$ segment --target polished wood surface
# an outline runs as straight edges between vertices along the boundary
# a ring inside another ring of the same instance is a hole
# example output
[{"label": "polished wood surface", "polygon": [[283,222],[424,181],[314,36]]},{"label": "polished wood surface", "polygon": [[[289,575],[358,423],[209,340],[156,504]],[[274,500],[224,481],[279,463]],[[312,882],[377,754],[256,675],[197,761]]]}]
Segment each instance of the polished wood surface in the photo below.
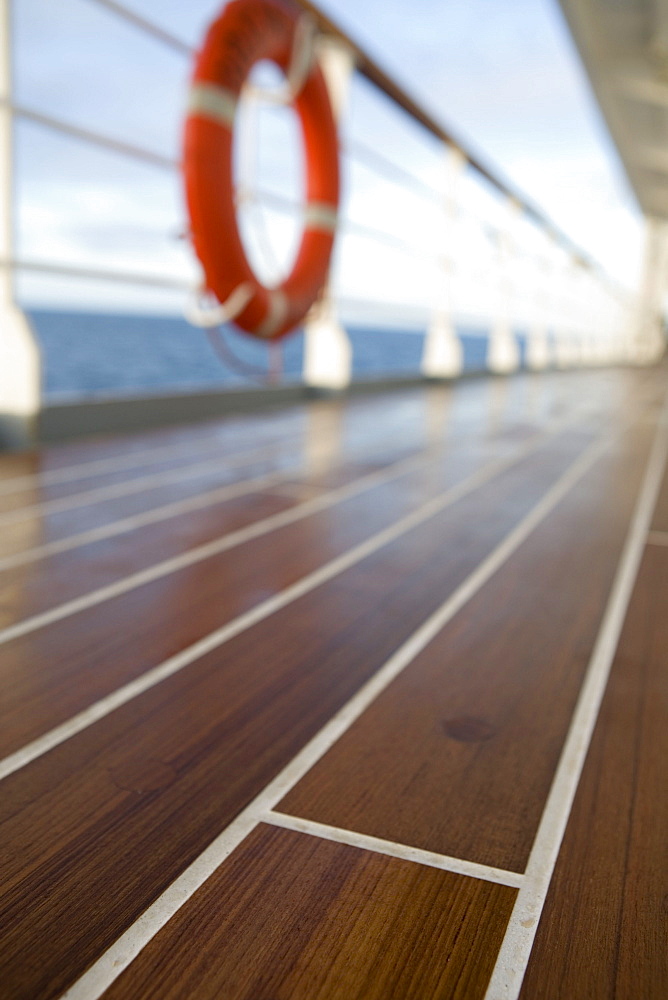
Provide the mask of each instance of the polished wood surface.
[{"label": "polished wood surface", "polygon": [[[39,949],[46,960],[27,984],[27,996],[42,997],[44,968],[63,968],[75,976],[149,905],[357,690],[509,531],[583,449],[582,435],[572,433],[556,440],[443,513],[188,667],[6,779],[0,809],[0,832],[10,855],[0,893],[0,918],[9,929],[4,945],[6,982],[26,981],[23,957],[16,947]],[[165,603],[160,606],[149,629],[133,637],[131,649],[140,651],[132,666],[161,649],[168,655],[181,629],[214,625],[215,593],[202,579],[192,591],[193,606],[180,585],[165,628]],[[90,679],[78,671],[77,697],[102,678],[120,680],[128,665],[117,656],[128,634],[108,638],[112,649],[97,652],[98,665]],[[292,536],[286,550],[273,543],[270,558],[294,566],[297,557]],[[265,550],[242,565],[267,576]],[[39,819],[47,814],[63,817],[58,836]],[[137,844],[145,845],[141,866],[136,865]],[[144,626],[151,607],[147,602],[140,608]],[[193,623],[192,609],[202,602],[200,617]],[[73,909],[79,915],[76,924],[66,919]],[[226,575],[217,572],[215,580],[230,583]],[[112,619],[107,634],[118,629]],[[307,536],[316,545],[318,533]]]},{"label": "polished wood surface", "polygon": [[[0,764],[10,772],[0,783],[0,1000],[55,1000],[103,956],[203,853],[360,691],[463,582],[475,580],[490,553],[498,551],[595,447],[599,456],[489,579],[481,577],[458,614],[318,761],[312,759],[279,810],[342,827],[342,835],[380,837],[387,846],[332,844],[320,835],[269,829],[266,816],[109,990],[112,997],[359,997],[482,997],[521,878],[497,886],[491,865],[522,873],[592,648],[633,509],[666,389],[664,371],[573,373],[484,380],[351,401],[328,401],[276,414],[0,458],[0,495],[31,507],[4,551],[18,553],[170,502],[258,472],[278,477],[241,495],[141,525],[101,541],[87,542],[0,571],[0,608],[5,631],[0,631]],[[55,512],[46,505],[157,472],[190,468],[212,444],[216,457],[210,474]],[[286,512],[294,520],[200,559],[197,548]],[[175,557],[189,561],[143,583],[134,576]],[[409,847],[436,852],[436,858],[385,856]],[[665,579],[659,572],[651,617],[665,598]],[[257,446],[269,449],[261,459],[244,460]],[[318,511],[300,507],[313,499],[326,501]],[[649,915],[642,934],[659,934]],[[159,666],[176,671],[148,681]],[[191,947],[203,935],[212,949]]]},{"label": "polished wood surface", "polygon": [[523,1000],[572,998],[654,1000],[668,996],[667,880],[668,876],[668,797],[666,793],[666,762],[668,758],[668,617],[665,610],[668,591],[668,549],[650,545],[646,550],[623,633],[538,932],[522,995]]},{"label": "polished wood surface", "polygon": [[[2,648],[0,675],[8,693],[0,709],[0,753],[7,753],[72,715],[111,690],[167,659],[354,546],[460,481],[483,462],[472,447],[468,456],[457,449],[442,462],[360,495],[289,526],[181,570],[6,643]],[[427,559],[436,564],[434,583],[423,573],[411,602],[413,628],[419,622],[425,596],[431,606],[444,591],[434,590],[439,578],[457,582],[517,520],[591,440],[589,433],[565,432],[486,486],[419,530],[420,546],[411,536],[387,552],[401,551],[391,569],[397,587],[405,580],[412,563]],[[446,562],[434,556],[434,538],[453,552]],[[470,541],[472,517],[478,527]],[[381,566],[375,585],[385,576]],[[91,587],[102,580],[92,575]],[[442,538],[441,523],[448,533]]]},{"label": "polished wood surface", "polygon": [[481,1000],[515,898],[516,890],[283,830],[261,825],[135,962],[105,995],[105,1000],[173,1000],[190,997],[207,1000],[421,1000]]},{"label": "polished wood surface", "polygon": [[243,495],[209,504],[202,508],[140,525],[112,536],[34,559],[28,564],[3,569],[0,561],[0,627],[4,627],[115,582],[164,560],[173,558],[276,514],[294,507],[301,501],[356,482],[383,468],[382,462],[373,466],[367,463],[346,466],[338,470],[338,481],[329,487],[320,484],[321,477],[286,475],[273,486],[260,490],[249,484]]},{"label": "polished wood surface", "polygon": [[[648,428],[623,436],[616,447],[602,458],[487,586],[466,606],[278,807],[284,812],[440,853],[518,872],[524,871],[603,613],[647,455]],[[615,505],[604,502],[614,494]]]}]

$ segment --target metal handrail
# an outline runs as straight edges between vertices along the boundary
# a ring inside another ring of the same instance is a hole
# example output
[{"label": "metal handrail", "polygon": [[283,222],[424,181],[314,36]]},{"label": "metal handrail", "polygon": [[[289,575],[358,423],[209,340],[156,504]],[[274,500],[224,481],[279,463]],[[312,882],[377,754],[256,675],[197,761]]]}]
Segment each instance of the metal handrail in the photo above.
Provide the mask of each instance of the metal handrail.
[{"label": "metal handrail", "polygon": [[[178,160],[107,135],[90,130],[36,110],[0,99],[0,105],[8,107],[16,117],[109,151],[154,166],[172,171],[179,169],[180,164]],[[422,182],[412,174],[360,141],[348,141],[342,149],[345,153],[387,179],[395,182],[436,204],[442,204],[443,198],[436,189]],[[435,255],[420,252],[408,242],[385,231],[346,220],[344,224],[347,231],[370,238],[427,257]],[[271,208],[299,211],[303,206],[284,197],[275,192],[257,191],[254,200],[264,200]],[[480,215],[460,206],[458,210],[459,214],[476,220],[489,239],[495,239],[499,230]],[[238,197],[238,201],[251,200],[246,192]],[[15,267],[25,269],[24,264],[16,263]]]},{"label": "metal handrail", "polygon": [[309,0],[292,0],[311,15],[322,32],[337,39],[349,48],[355,57],[355,69],[391,100],[435,137],[463,154],[470,167],[501,194],[517,203],[524,213],[536,223],[584,266],[597,272],[607,280],[611,280],[607,272],[554,223],[549,217],[509,182],[497,171],[482,161],[478,155],[469,150],[464,142],[437,120],[411,96],[357,43],[338,25]]},{"label": "metal handrail", "polygon": [[[611,287],[617,286],[605,269],[567,235],[540,209],[496,170],[487,164],[458,137],[432,115],[382,68],[376,61],[335,22],[321,11],[311,0],[291,0],[310,15],[323,33],[341,42],[352,52],[355,62],[355,69],[387,97],[435,137],[463,154],[469,167],[501,194],[515,202],[520,209],[576,260],[579,265],[594,272]],[[194,48],[153,22],[139,15],[117,0],[91,0],[175,51],[189,56],[194,53]]]},{"label": "metal handrail", "polygon": [[5,268],[43,274],[61,275],[76,278],[117,282],[118,283],[160,288],[186,290],[191,290],[196,286],[193,280],[182,279],[160,275],[151,275],[134,272],[118,271],[107,268],[98,268],[82,267],[77,265],[57,264],[50,261],[43,261],[20,258],[0,259],[0,268]]}]

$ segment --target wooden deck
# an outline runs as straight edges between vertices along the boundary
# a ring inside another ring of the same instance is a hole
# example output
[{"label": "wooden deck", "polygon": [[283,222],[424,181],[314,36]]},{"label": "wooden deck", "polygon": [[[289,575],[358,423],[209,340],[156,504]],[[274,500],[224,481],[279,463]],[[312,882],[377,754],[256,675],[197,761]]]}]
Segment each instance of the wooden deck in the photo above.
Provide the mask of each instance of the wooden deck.
[{"label": "wooden deck", "polygon": [[668,608],[668,372],[665,368],[490,379],[307,406],[128,438],[88,441],[0,459],[0,997],[4,1000],[243,1000],[546,1000],[657,1000],[668,996],[667,894]]}]

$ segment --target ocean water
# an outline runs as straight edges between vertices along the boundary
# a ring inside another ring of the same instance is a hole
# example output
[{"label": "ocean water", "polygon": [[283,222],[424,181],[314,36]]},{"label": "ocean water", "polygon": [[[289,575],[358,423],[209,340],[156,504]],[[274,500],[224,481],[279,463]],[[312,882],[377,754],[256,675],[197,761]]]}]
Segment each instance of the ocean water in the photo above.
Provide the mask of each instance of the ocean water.
[{"label": "ocean water", "polygon": [[[33,309],[29,314],[42,349],[45,398],[51,400],[66,397],[187,391],[222,386],[258,385],[262,374],[244,374],[219,358],[211,346],[206,333],[175,317],[54,311]],[[358,378],[419,374],[424,334],[415,330],[390,330],[371,327],[348,327],[353,350],[353,375]],[[241,367],[249,366],[262,372],[266,370],[267,356],[266,346],[229,328],[225,333],[225,343]],[[487,338],[484,330],[464,329],[459,331],[463,342],[466,371],[484,371]],[[283,382],[299,381],[303,360],[303,335],[299,332],[283,340]],[[524,355],[523,338],[519,340]]]}]

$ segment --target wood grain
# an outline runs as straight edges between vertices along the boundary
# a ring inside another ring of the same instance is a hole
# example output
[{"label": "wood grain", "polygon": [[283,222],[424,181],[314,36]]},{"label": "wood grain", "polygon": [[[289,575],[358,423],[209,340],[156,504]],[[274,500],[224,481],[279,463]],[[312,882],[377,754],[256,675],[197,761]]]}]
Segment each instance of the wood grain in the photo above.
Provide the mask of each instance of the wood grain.
[{"label": "wood grain", "polygon": [[[453,399],[456,407],[469,408],[474,415],[485,411],[495,394],[498,399],[499,387],[490,385],[489,380],[479,379],[451,387],[439,386],[397,390],[390,394],[364,395],[341,401],[311,401],[308,405],[283,408],[270,412],[228,416],[191,425],[159,428],[129,434],[103,435],[45,446],[21,453],[0,453],[0,482],[19,476],[52,471],[90,462],[165,448],[187,449],[191,442],[201,442],[209,439],[222,445],[240,443],[255,446],[275,440],[283,440],[286,434],[304,432],[307,415],[316,411],[339,410],[346,425],[357,424],[372,429],[395,419],[397,428],[412,422],[423,423],[425,399],[430,396]],[[509,390],[506,394],[509,406],[526,414],[526,385],[530,385],[531,401],[543,415],[552,414],[576,401],[581,393],[577,372],[565,379],[562,374],[546,373],[537,377],[525,375],[521,380],[508,380]],[[608,390],[611,380],[607,372],[587,372],[586,377],[588,390],[599,396]],[[620,382],[635,387],[638,381],[638,372],[617,372],[614,379],[614,390]],[[519,392],[512,388],[519,383]]]},{"label": "wood grain", "polygon": [[[229,533],[296,506],[300,499],[298,490],[302,486],[312,497],[326,491],[320,484],[322,476],[300,476],[296,474],[287,477],[284,491],[279,487],[253,490],[250,485],[244,495],[208,505],[204,508],[147,524],[133,530],[55,554],[27,564],[0,571],[0,627],[4,627],[111,584],[143,569],[216,540]],[[384,463],[370,464],[347,463],[328,476],[334,487],[347,485],[386,467]]]},{"label": "wood grain", "polygon": [[656,1000],[668,996],[668,798],[666,794],[666,762],[668,755],[668,550],[648,545],[645,554],[542,917],[521,994],[523,1000],[561,1000],[565,997],[586,997],[590,1000]]},{"label": "wood grain", "polygon": [[105,994],[105,1000],[174,1000],[191,996],[201,1000],[375,1000],[474,1000],[482,998],[517,890],[261,825],[170,922]]},{"label": "wood grain", "polygon": [[[227,463],[236,471],[238,465],[244,461],[248,452],[248,465],[252,466],[254,459],[252,454],[262,446],[236,450],[219,446],[214,442],[194,442],[191,450],[185,448],[177,454],[167,456],[160,460],[158,454],[152,460],[149,455],[139,464],[126,469],[112,470],[61,482],[37,482],[24,489],[0,495],[0,519],[12,514],[13,518],[18,518],[20,509],[24,509],[26,518],[40,516],[32,513],[32,505],[42,505],[58,501],[76,505],[79,498],[99,491],[121,489],[127,484],[128,491],[152,492],[142,484],[146,476],[157,476],[172,477],[174,485],[179,486],[179,475],[187,482],[190,469],[201,465],[207,467],[191,482],[201,489],[211,488],[217,484],[217,477],[226,472]],[[83,506],[76,509],[86,510]]]},{"label": "wood grain", "polygon": [[[495,482],[194,664],[3,781],[0,796],[0,996],[9,1000],[51,1000],[61,994],[155,899],[359,688],[511,529],[601,428],[618,435],[632,412],[652,414],[662,382],[651,372],[599,372],[495,379],[313,407],[110,441],[62,446],[37,455],[0,458],[0,477],[145,449],[153,443],[198,441],[207,433],[224,445],[277,440],[294,430],[312,460],[308,481],[326,483],[347,463],[388,462],[403,449],[446,446],[451,458],[409,489],[383,491],[372,508],[356,505],[235,553],[235,558],[200,566],[1,648],[0,737],[9,751],[253,605],[424,497],[449,475],[454,482],[469,464],[522,443],[548,420],[580,414],[583,434],[565,435]],[[432,872],[417,886],[417,868],[363,853],[265,829],[261,835],[271,876],[262,881],[271,966],[280,954],[291,955],[286,999],[296,990],[295,969],[309,999],[315,989],[335,990],[331,979],[319,979],[325,954],[342,977],[348,968],[365,971],[366,996],[377,980],[398,997],[436,994],[432,968],[442,942],[454,942],[444,981],[457,969],[457,996],[477,995],[496,949],[513,890],[487,886],[489,906],[469,879]],[[273,859],[280,847],[283,858],[309,933],[300,935],[300,920],[292,921],[290,939],[271,937],[286,919],[285,895],[272,891]],[[259,927],[245,925],[237,946],[250,954]],[[131,566],[131,552],[109,548],[105,573],[116,559]],[[196,941],[203,918],[198,914],[187,942]],[[504,614],[498,624],[512,632],[516,625]],[[428,906],[445,895],[454,907]],[[259,887],[248,882],[242,889],[257,898]],[[460,950],[459,929],[474,959]],[[333,938],[342,946],[338,953],[327,951]],[[353,873],[339,892],[343,870]],[[91,559],[90,582],[100,571]]]},{"label": "wood grain", "polygon": [[[58,445],[32,453],[32,461],[25,455],[20,465],[18,458],[13,471],[13,475],[39,475],[36,479],[24,489],[0,492],[0,513],[25,505],[68,497],[78,493],[134,479],[149,473],[174,471],[210,457],[212,464],[232,458],[237,461],[247,452],[270,447],[282,448],[288,442],[298,440],[303,430],[303,414],[293,411],[288,419],[284,414],[274,428],[269,420],[262,425],[256,422],[247,426],[238,421],[185,429],[173,434],[145,433],[89,443]],[[50,475],[69,468],[77,477],[53,481]],[[95,468],[98,462],[109,462],[109,468]],[[0,456],[0,468],[6,460]]]},{"label": "wood grain", "polygon": [[[75,713],[116,687],[168,658],[388,525],[453,484],[482,464],[474,448],[469,455],[458,453],[433,466],[353,498],[341,504],[170,575],[3,645],[0,675],[6,694],[0,706],[0,754],[8,753]],[[551,481],[574,459],[588,439],[586,435],[571,431],[545,445],[539,455],[528,458],[485,489],[487,499],[480,500],[493,538],[521,511],[526,511]],[[458,506],[464,542],[474,529],[468,521],[469,500]],[[449,522],[448,512],[423,529],[430,534]],[[484,551],[490,535],[482,531],[470,551]],[[490,491],[499,489],[499,517]]]},{"label": "wood grain", "polygon": [[440,853],[519,872],[525,867],[609,592],[646,459],[650,437],[647,428],[628,436],[597,464],[479,594],[457,616],[279,805],[280,811]]},{"label": "wood grain", "polygon": [[[62,464],[49,459],[75,447],[70,445],[46,449],[33,460],[33,469],[43,465],[46,478],[37,479],[24,490],[3,492],[0,476],[0,521],[4,512],[63,498],[74,500],[78,494],[125,484],[130,488],[147,475],[174,473],[174,482],[105,501],[98,500],[69,512],[30,515],[1,532],[0,552],[12,551],[6,538],[37,524],[49,540],[103,524],[114,518],[139,513],[157,504],[184,498],[247,475],[258,475],[291,465],[296,468],[316,433],[321,440],[339,438],[341,460],[363,461],[371,454],[373,461],[390,461],[398,452],[410,450],[423,444],[424,403],[415,392],[405,395],[388,414],[386,405],[379,399],[345,405],[343,401],[325,401],[260,418],[251,416],[196,428],[163,441],[151,434],[120,440],[128,445],[117,454],[118,443],[110,455],[101,447],[99,456],[86,449],[90,461],[127,461],[134,463],[122,469],[94,470],[88,474],[85,462],[78,467],[77,479],[51,483],[48,477]],[[187,478],[189,467],[196,463],[204,468],[195,478]],[[238,464],[248,455],[246,474]],[[263,459],[253,456],[259,449],[268,452]],[[383,419],[374,419],[378,411],[383,411]],[[182,469],[183,481],[175,476]]]},{"label": "wood grain", "polygon": [[[13,1000],[55,997],[154,900],[331,717],[539,499],[583,445],[562,439],[340,576],[254,627],[6,779],[0,804],[0,836],[6,848],[0,891],[1,959],[0,980],[11,984]],[[173,639],[185,599],[183,581],[146,639],[153,648],[168,634]],[[105,675],[138,646],[135,639],[116,628],[115,647],[98,652],[98,662],[106,656]],[[25,955],[40,953],[40,964],[26,969]]]},{"label": "wood grain", "polygon": [[[379,468],[423,448],[434,428],[425,428],[425,412],[440,425],[437,429],[442,439],[448,425],[455,441],[463,443],[479,430],[486,411],[470,416],[469,407],[452,406],[450,390],[431,390],[420,402],[412,396],[398,400],[391,409],[376,400],[375,407],[344,405],[342,401],[315,404],[302,412],[301,432],[276,439],[258,433],[259,442],[242,444],[220,431],[220,441],[193,437],[192,458],[200,468],[196,476],[186,476],[188,452],[183,444],[179,449],[183,477],[162,485],[144,486],[137,492],[106,499],[99,497],[67,510],[32,513],[10,524],[0,523],[0,556],[6,556],[43,543],[51,542],[106,525],[119,519],[144,514],[161,505],[185,500],[249,477],[281,472],[298,479],[306,474],[313,483],[329,489],[341,481],[336,472],[345,465],[362,469],[366,463]],[[50,487],[38,481],[31,488],[28,499],[13,492],[0,497],[0,504],[18,505],[48,500],[51,490],[89,493],[91,489],[108,488],[108,476],[97,476]],[[132,489],[145,474],[154,475],[154,466],[148,458],[140,465],[111,477]],[[272,444],[264,458],[252,457],[248,452],[257,451],[257,444],[262,447]],[[196,449],[214,444],[218,450],[208,457]],[[138,455],[145,456],[152,453],[145,447]],[[248,454],[248,460],[242,464],[236,463]],[[134,460],[136,452],[127,457]]]}]

